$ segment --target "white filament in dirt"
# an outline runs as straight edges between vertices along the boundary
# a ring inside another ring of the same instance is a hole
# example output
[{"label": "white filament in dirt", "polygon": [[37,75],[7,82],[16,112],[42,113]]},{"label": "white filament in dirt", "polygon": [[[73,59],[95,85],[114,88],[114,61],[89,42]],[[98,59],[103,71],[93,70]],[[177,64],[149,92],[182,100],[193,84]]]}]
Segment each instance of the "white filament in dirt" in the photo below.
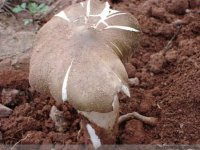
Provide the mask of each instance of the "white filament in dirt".
[{"label": "white filament in dirt", "polygon": [[130,31],[135,32],[139,32],[139,30],[137,30],[137,29],[125,26],[108,26],[104,29],[118,29]]},{"label": "white filament in dirt", "polygon": [[123,55],[120,49],[112,42],[110,42],[117,50],[121,55],[122,57]]},{"label": "white filament in dirt", "polygon": [[95,131],[90,124],[87,124],[86,127],[89,135],[92,143],[95,149],[99,148],[101,146],[101,142],[99,138],[96,134]]},{"label": "white filament in dirt", "polygon": [[84,7],[84,3],[82,2],[79,4],[83,7]]},{"label": "white filament in dirt", "polygon": [[62,88],[62,98],[63,102],[67,101],[68,96],[67,93],[68,80],[70,71],[72,66],[73,60],[72,60],[70,65],[67,70],[63,83]]},{"label": "white filament in dirt", "polygon": [[60,12],[54,16],[60,17],[65,20],[69,22],[70,22],[70,20],[66,15],[64,11],[62,11]]},{"label": "white filament in dirt", "polygon": [[90,13],[91,6],[91,2],[92,1],[88,0],[87,3],[86,16],[89,17]]}]

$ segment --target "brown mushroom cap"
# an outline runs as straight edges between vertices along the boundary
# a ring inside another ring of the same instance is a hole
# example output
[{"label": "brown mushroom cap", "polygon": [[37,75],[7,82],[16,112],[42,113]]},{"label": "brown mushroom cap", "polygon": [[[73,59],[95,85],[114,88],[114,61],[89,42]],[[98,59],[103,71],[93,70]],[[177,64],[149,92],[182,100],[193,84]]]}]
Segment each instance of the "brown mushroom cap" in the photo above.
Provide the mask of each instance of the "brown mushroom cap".
[{"label": "brown mushroom cap", "polygon": [[[128,77],[122,62],[122,60],[130,54],[133,46],[137,44],[138,32],[130,31],[129,29],[139,30],[135,28],[138,24],[132,15],[128,14],[118,15],[106,20],[111,28],[105,27],[103,23],[101,23],[96,27],[97,23],[101,17],[87,16],[89,11],[90,15],[100,14],[107,4],[96,1],[91,1],[90,10],[88,7],[90,0],[86,2],[77,4],[65,9],[61,14],[60,18],[59,15],[54,17],[45,25],[40,30],[37,35],[33,52],[30,64],[30,73],[29,78],[31,86],[42,93],[50,94],[58,101],[63,100],[63,84],[65,94],[67,94],[67,99],[78,111],[107,113],[113,111],[113,106],[112,106],[114,98],[121,89],[122,84],[128,86]],[[115,28],[117,26],[129,27],[125,29]],[[65,80],[67,75],[67,80]]]}]

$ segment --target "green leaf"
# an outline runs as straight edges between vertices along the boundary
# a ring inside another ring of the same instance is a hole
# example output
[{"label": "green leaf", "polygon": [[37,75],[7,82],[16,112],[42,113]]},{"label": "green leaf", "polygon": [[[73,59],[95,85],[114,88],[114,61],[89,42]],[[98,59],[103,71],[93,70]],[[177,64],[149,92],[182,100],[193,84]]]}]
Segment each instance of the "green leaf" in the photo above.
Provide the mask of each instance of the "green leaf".
[{"label": "green leaf", "polygon": [[18,4],[16,7],[11,10],[15,13],[19,13],[23,11],[25,9],[21,8]]},{"label": "green leaf", "polygon": [[47,12],[49,8],[47,7],[49,6],[45,5],[43,7],[39,9],[39,12],[43,13]]},{"label": "green leaf", "polygon": [[20,5],[22,9],[26,9],[26,5],[28,4],[25,3],[23,3]]},{"label": "green leaf", "polygon": [[38,6],[38,10],[41,9],[46,6],[45,3],[42,3]]},{"label": "green leaf", "polygon": [[37,10],[38,6],[36,3],[29,3],[28,5],[28,9],[30,12],[30,13],[34,14],[38,12],[38,8]]},{"label": "green leaf", "polygon": [[23,22],[24,20],[24,25],[27,25],[33,23],[33,19],[24,19]]}]

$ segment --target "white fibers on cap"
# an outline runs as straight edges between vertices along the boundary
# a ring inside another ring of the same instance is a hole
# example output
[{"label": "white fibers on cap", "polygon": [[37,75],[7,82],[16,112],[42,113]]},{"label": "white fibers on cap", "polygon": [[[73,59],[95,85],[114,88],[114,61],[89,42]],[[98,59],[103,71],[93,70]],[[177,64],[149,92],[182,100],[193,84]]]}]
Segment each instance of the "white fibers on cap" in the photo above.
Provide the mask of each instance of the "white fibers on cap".
[{"label": "white fibers on cap", "polygon": [[59,12],[59,13],[54,16],[56,16],[68,21],[69,22],[70,22],[69,18],[67,16],[64,11],[63,11]]},{"label": "white fibers on cap", "polygon": [[67,97],[67,92],[68,80],[70,71],[72,66],[73,60],[72,60],[70,65],[67,70],[63,83],[62,88],[62,99],[64,102],[67,101],[68,95]]},{"label": "white fibers on cap", "polygon": [[118,29],[130,31],[137,32],[139,32],[139,30],[137,30],[137,29],[125,26],[108,26],[104,29]]}]

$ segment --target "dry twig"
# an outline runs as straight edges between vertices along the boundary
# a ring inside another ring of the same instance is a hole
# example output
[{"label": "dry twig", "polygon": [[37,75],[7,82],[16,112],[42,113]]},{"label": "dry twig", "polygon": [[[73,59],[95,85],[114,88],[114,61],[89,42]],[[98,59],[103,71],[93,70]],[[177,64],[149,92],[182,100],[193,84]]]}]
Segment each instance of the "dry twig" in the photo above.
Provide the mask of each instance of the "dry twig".
[{"label": "dry twig", "polygon": [[168,42],[167,44],[162,51],[163,54],[165,55],[167,51],[171,49],[172,45],[172,43],[179,33],[181,28],[181,26],[177,26],[177,30],[176,31],[172,37]]}]

